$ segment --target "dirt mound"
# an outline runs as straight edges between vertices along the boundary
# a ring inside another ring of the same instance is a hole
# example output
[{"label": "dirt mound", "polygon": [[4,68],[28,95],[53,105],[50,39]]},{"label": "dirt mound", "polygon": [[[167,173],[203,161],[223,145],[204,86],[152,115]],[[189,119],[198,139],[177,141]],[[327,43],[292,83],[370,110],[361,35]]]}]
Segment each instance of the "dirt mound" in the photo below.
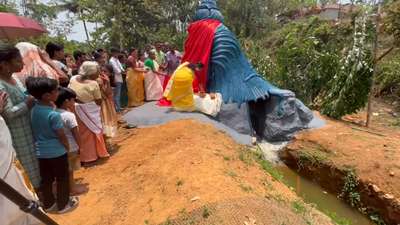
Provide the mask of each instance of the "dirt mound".
[{"label": "dirt mound", "polygon": [[208,225],[212,224],[225,225],[254,225],[259,224],[263,225],[276,224],[288,224],[305,225],[310,224],[309,220],[300,217],[294,212],[288,212],[287,205],[283,204],[280,204],[273,200],[265,198],[247,198],[243,199],[235,199],[220,203],[210,204],[201,208],[197,209],[190,213],[182,213],[183,215],[179,218],[175,220],[170,220],[160,225],[168,224],[173,225],[190,225],[194,224],[201,225]]},{"label": "dirt mound", "polygon": [[400,168],[399,164],[400,156],[400,132],[395,128],[386,126],[384,119],[374,121],[372,128],[368,129],[353,123],[355,118],[359,118],[363,113],[346,117],[346,123],[325,118],[328,124],[320,129],[302,132],[296,136],[296,140],[291,143],[281,155],[286,164],[312,179],[327,189],[342,196],[355,207],[373,215],[377,213],[389,224],[397,224],[400,220]]},{"label": "dirt mound", "polygon": [[[263,204],[262,210],[274,212],[275,207],[276,214],[264,214],[273,221],[283,218],[296,218],[302,222],[305,218],[316,224],[330,224],[329,219],[304,205],[298,202],[297,196],[287,187],[276,181],[262,170],[258,164],[246,154],[247,150],[233,142],[230,138],[210,125],[203,124],[192,120],[172,122],[163,126],[134,130],[134,136],[119,137],[120,147],[106,163],[78,171],[77,177],[90,184],[90,192],[80,198],[80,207],[67,215],[57,215],[53,218],[62,225],[123,224],[159,224],[169,219],[178,218],[182,212],[190,212],[208,204],[223,202],[228,202],[233,199],[270,197],[269,204]],[[299,207],[307,210],[296,211]],[[296,207],[291,206],[295,201]],[[313,216],[305,217],[304,214]]]}]

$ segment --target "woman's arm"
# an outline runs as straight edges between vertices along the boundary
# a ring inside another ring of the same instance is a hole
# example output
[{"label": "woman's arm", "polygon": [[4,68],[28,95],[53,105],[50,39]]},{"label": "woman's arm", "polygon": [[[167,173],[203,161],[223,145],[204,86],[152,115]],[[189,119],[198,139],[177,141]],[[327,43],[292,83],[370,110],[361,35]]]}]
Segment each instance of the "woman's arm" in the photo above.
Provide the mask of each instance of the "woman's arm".
[{"label": "woman's arm", "polygon": [[2,115],[3,115],[5,119],[13,119],[29,113],[29,109],[33,106],[34,102],[34,98],[31,96],[29,96],[25,101],[15,105],[13,103],[10,98],[7,101],[7,103],[3,111]]},{"label": "woman's arm", "polygon": [[138,67],[134,68],[135,71],[140,72],[147,72],[147,70],[143,68],[139,68]]},{"label": "woman's arm", "polygon": [[61,143],[65,148],[68,153],[70,150],[69,142],[68,141],[67,136],[66,136],[63,128],[59,129],[57,129],[56,132],[57,135],[59,140]]},{"label": "woman's arm", "polygon": [[42,60],[43,61],[56,71],[57,74],[60,81],[65,81],[69,79],[67,75],[61,69],[57,67],[53,61],[52,61],[47,53],[40,49],[38,49],[39,54]]},{"label": "woman's arm", "polygon": [[71,131],[74,138],[80,150],[81,146],[81,141],[79,133],[79,128],[78,126],[73,128],[72,127]]}]

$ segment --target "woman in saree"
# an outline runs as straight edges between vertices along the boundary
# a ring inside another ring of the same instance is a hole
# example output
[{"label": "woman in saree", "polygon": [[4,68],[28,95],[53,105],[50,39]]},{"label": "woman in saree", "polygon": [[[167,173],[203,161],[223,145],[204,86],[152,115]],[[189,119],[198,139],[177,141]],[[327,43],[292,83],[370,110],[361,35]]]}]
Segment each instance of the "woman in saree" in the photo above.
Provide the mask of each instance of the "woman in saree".
[{"label": "woman in saree", "polygon": [[13,75],[20,80],[22,84],[25,84],[25,79],[28,77],[47,77],[53,79],[59,80],[61,84],[68,82],[68,77],[50,58],[48,54],[37,46],[27,42],[19,42],[15,47],[19,50],[22,57],[24,66],[22,70]]},{"label": "woman in saree", "polygon": [[99,158],[107,158],[111,155],[107,152],[105,141],[103,135],[103,127],[101,119],[101,113],[102,95],[100,87],[96,80],[99,78],[100,72],[100,66],[95,62],[86,61],[82,65],[78,75],[72,78],[68,87],[76,92],[77,96],[77,102],[75,109],[75,114],[76,112],[79,128],[79,132],[82,140],[80,154],[81,162],[86,163],[94,162]]},{"label": "woman in saree", "polygon": [[[39,167],[35,152],[33,137],[31,126],[31,118],[30,111],[34,104],[34,97],[25,94],[25,89],[21,82],[13,77],[12,74],[22,70],[24,64],[18,49],[10,45],[0,44],[0,92],[4,92],[8,94],[7,104],[1,114],[10,130],[15,151],[18,159],[29,176],[30,180],[37,190],[40,186],[41,177],[40,179]],[[1,137],[4,134],[0,134]]]},{"label": "woman in saree", "polygon": [[161,99],[163,94],[163,88],[159,76],[163,76],[163,74],[159,72],[159,66],[157,62],[155,61],[156,57],[155,51],[153,50],[149,52],[149,57],[145,62],[145,67],[147,70],[144,80],[145,86],[146,100],[149,101],[157,101]]},{"label": "woman in saree", "polygon": [[[195,72],[203,70],[203,64],[199,63],[195,64],[186,62],[179,66],[172,76],[170,80],[167,85],[166,89],[164,93],[164,97],[171,102],[174,109],[178,111],[184,111],[189,112],[196,111],[200,112],[209,116],[216,117],[220,111],[222,104],[222,95],[219,93],[211,93],[207,94],[201,90],[198,94],[194,94],[193,83],[195,79]],[[199,89],[204,90],[202,83],[197,83]]]},{"label": "woman in saree", "polygon": [[[18,161],[16,160],[10,132],[2,116],[0,114],[0,174],[0,179],[4,181],[12,187],[26,198],[33,201],[38,201],[37,197],[33,191],[29,181],[26,180],[24,176],[24,172],[20,166]],[[24,212],[15,204],[2,195],[0,195],[0,216],[2,224],[13,224],[36,225],[42,224],[32,216]],[[0,113],[1,114],[6,106],[7,98],[7,94],[4,92],[0,92]]]},{"label": "woman in saree", "polygon": [[99,77],[97,81],[100,87],[102,96],[101,109],[101,115],[103,127],[103,132],[106,138],[112,138],[116,136],[117,132],[118,124],[118,117],[115,108],[113,100],[113,92],[110,81],[110,77],[112,77],[112,73],[113,69],[111,65],[105,63],[101,68],[101,72]]},{"label": "woman in saree", "polygon": [[195,107],[193,87],[193,83],[195,76],[195,71],[200,71],[203,67],[203,63],[192,64],[194,63],[185,62],[178,67],[170,79],[168,84],[164,93],[164,97],[171,102],[174,109],[178,111],[194,111]]},{"label": "woman in saree", "polygon": [[131,56],[128,59],[128,67],[126,81],[127,81],[128,97],[128,107],[136,107],[140,106],[144,104],[145,97],[144,82],[144,73],[147,71],[144,69],[144,65],[140,62],[139,57],[138,51],[136,49],[132,50]]}]

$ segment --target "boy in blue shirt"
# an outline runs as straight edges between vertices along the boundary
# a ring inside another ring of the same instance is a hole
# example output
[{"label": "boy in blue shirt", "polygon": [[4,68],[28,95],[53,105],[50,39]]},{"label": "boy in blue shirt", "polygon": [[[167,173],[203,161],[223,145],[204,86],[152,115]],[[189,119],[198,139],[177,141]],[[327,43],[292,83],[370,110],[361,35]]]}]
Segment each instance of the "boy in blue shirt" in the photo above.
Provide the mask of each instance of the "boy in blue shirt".
[{"label": "boy in blue shirt", "polygon": [[[31,122],[33,133],[35,140],[36,155],[39,161],[39,167],[42,180],[42,186],[43,202],[45,211],[50,212],[66,213],[77,207],[79,200],[74,197],[70,197],[70,189],[69,170],[68,157],[69,145],[68,140],[64,132],[64,125],[60,113],[56,111],[54,103],[57,99],[58,95],[58,81],[47,78],[35,78],[31,77],[26,80],[27,91],[39,101],[32,109],[32,118]],[[52,190],[52,186],[55,180],[57,183],[57,195],[55,199]]]}]

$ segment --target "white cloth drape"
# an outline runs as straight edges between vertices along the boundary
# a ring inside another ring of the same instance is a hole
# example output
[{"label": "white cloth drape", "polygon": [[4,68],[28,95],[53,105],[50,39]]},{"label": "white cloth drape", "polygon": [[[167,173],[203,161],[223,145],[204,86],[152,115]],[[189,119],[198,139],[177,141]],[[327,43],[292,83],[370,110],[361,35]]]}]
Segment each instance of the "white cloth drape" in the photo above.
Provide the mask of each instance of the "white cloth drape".
[{"label": "white cloth drape", "polygon": [[75,107],[75,112],[76,114],[87,127],[89,129],[95,134],[99,134],[103,133],[103,127],[101,119],[101,107],[99,106],[94,102],[89,102],[91,103],[81,104],[76,104]]},{"label": "white cloth drape", "polygon": [[[36,195],[30,191],[25,182],[22,174],[19,170],[14,164],[14,159],[15,155],[14,150],[12,146],[12,140],[7,126],[3,118],[0,115],[0,179],[3,179],[6,183],[10,185],[17,191],[25,197],[31,200],[38,200]],[[19,209],[19,207],[2,195],[0,195],[0,223],[6,225],[36,225],[41,223],[36,219],[30,215],[25,213]]]}]

